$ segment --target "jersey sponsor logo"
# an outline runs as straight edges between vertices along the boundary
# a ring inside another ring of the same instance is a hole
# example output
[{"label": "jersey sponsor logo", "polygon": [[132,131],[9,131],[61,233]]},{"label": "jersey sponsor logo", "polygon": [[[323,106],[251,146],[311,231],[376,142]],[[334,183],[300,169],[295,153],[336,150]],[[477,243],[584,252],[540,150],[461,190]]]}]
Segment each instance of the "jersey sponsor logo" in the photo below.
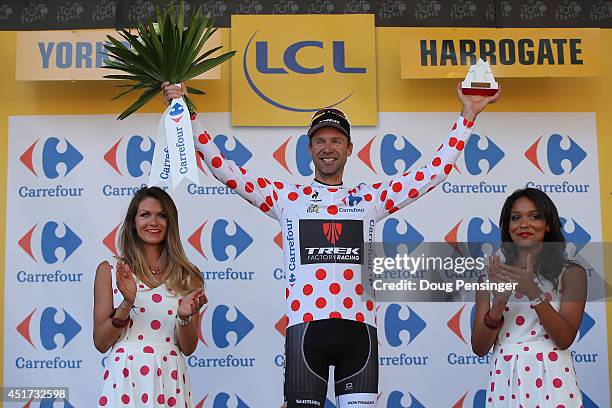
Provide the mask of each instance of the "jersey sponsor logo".
[{"label": "jersey sponsor logo", "polygon": [[300,244],[300,258],[302,264],[335,263],[340,263],[361,264],[362,260],[363,246],[363,222],[360,220],[344,220],[340,221],[318,220],[300,220],[299,228]]},{"label": "jersey sponsor logo", "polygon": [[307,209],[307,213],[320,213],[320,209],[319,206],[315,204],[310,204]]}]

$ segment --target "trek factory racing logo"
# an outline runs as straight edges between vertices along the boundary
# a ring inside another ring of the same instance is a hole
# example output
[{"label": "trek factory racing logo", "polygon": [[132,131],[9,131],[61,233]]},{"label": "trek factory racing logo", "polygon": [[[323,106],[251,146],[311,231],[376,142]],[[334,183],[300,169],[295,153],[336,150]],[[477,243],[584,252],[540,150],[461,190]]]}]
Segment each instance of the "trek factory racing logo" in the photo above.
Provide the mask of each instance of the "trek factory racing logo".
[{"label": "trek factory racing logo", "polygon": [[311,176],[313,173],[312,158],[308,149],[309,139],[307,135],[302,135],[298,137],[290,137],[273,152],[273,158],[291,175],[297,173],[302,176],[307,177]]},{"label": "trek factory racing logo", "polygon": [[43,176],[49,179],[54,179],[67,176],[83,159],[83,154],[66,139],[61,140],[55,137],[49,137],[42,142],[39,138],[31,145],[27,149],[20,157],[21,163],[33,174],[37,177]]},{"label": "trek factory racing logo", "polygon": [[[475,217],[468,220],[466,229],[463,218],[453,226],[444,237],[444,241],[448,243],[458,255],[465,256],[469,254],[464,253],[466,249],[458,244],[467,242],[468,250],[470,256],[475,257],[481,257],[487,254],[485,252],[490,253],[494,253],[500,248],[501,242],[501,233],[499,228],[495,222],[489,219],[485,220],[479,217]],[[466,237],[462,240],[460,237]]]},{"label": "trek factory racing logo", "polygon": [[[345,41],[328,41],[310,40],[298,41],[288,45],[280,54],[270,58],[270,41],[256,41],[259,29],[252,34],[245,47],[242,62],[243,74],[251,90],[264,102],[278,109],[293,112],[316,112],[321,106],[334,107],[347,100],[354,94],[355,90],[348,90],[345,94],[317,106],[298,106],[287,101],[280,95],[272,95],[270,91],[265,91],[263,86],[256,83],[256,78],[272,77],[276,80],[293,77],[297,75],[317,77],[325,74],[326,70],[332,70],[338,74],[364,74],[368,71],[365,67],[353,66],[347,66],[346,46]],[[320,60],[311,62],[309,66],[302,65],[298,60],[298,53],[324,55],[328,54],[327,49],[331,50],[332,61],[328,62]],[[271,60],[279,60],[282,53],[282,65],[272,66]],[[249,60],[253,58],[254,55],[255,68],[249,68]]]},{"label": "trek factory racing logo", "polygon": [[363,222],[360,220],[344,220],[340,221],[320,220],[311,220],[299,220],[300,252],[300,258],[303,265],[309,264],[334,263],[361,264],[363,251]]},{"label": "trek factory racing logo", "polygon": [[[231,308],[226,305],[217,305],[212,312],[212,317],[208,318],[210,307],[206,307],[201,314],[202,325],[200,327],[199,338],[206,347],[210,346],[206,340],[211,338],[215,346],[222,349],[236,346],[253,330],[254,325],[237,307],[233,307],[233,314],[235,314],[235,319],[227,318]],[[229,332],[234,334],[235,342],[233,345],[229,343],[228,336]],[[203,333],[202,326],[208,327]]]},{"label": "trek factory racing logo", "polygon": [[232,397],[229,393],[221,392],[213,396],[209,394],[205,395],[202,400],[195,405],[195,408],[228,408],[232,407],[239,408],[251,408],[239,395],[235,394]]},{"label": "trek factory racing logo", "polygon": [[[76,337],[81,330],[81,325],[63,308],[61,314],[55,307],[47,307],[37,314],[37,309],[35,309],[17,325],[16,330],[33,348],[37,349],[41,347],[46,350],[64,349],[68,344],[72,340]],[[63,313],[63,320],[59,322],[57,320]],[[60,344],[56,341],[61,339]]]},{"label": "trek factory racing logo", "polygon": [[[373,172],[377,174],[381,171],[385,174],[390,176],[406,172],[413,165],[414,165],[421,156],[421,152],[403,136],[399,136],[392,134],[387,134],[381,137],[373,137],[358,153],[358,158]],[[372,161],[376,156],[380,159]],[[372,154],[374,152],[379,154]]]},{"label": "trek factory racing logo", "polygon": [[[395,390],[395,391],[390,392],[387,402],[386,407],[389,408],[426,408],[411,392],[406,396],[403,392]],[[402,404],[404,400],[408,404],[406,405]]]},{"label": "trek factory racing logo", "polygon": [[[193,248],[203,257],[208,260],[211,253],[215,260],[222,262],[236,259],[253,243],[253,239],[237,222],[224,219],[218,219],[213,222],[206,220],[189,236],[188,241]],[[229,247],[234,248],[232,253],[228,252]]]},{"label": "trek factory racing logo", "polygon": [[[59,262],[65,262],[81,245],[83,241],[66,223],[62,223],[62,228],[56,221],[50,221],[42,225],[36,224],[32,227],[19,239],[18,244],[21,249],[26,253],[36,262],[42,257],[43,261],[48,264],[53,264]],[[58,257],[58,249],[63,250],[63,258],[61,261]]]},{"label": "trek factory racing logo", "polygon": [[[388,218],[383,225],[382,234],[383,247],[386,257],[392,257],[399,253],[400,245],[405,245],[407,250],[405,254],[410,254],[420,245],[424,242],[424,236],[406,220],[403,220],[403,224],[399,219],[393,218]],[[400,229],[405,232],[399,232]]]},{"label": "trek factory racing logo", "polygon": [[554,175],[570,174],[583,162],[587,155],[585,150],[569,136],[564,141],[564,137],[558,134],[553,134],[545,138],[541,136],[524,152],[525,157],[541,172],[545,174],[545,166]]},{"label": "trek factory racing logo", "polygon": [[[117,174],[121,176],[128,175],[135,178],[143,176],[148,169],[152,162],[155,147],[155,143],[152,138],[145,138],[139,135],[134,135],[128,138],[121,137],[104,155],[105,162],[113,168]],[[235,162],[238,166],[242,166],[248,162],[252,157],[252,153],[236,138],[221,134],[214,136],[213,140],[223,155],[225,157]],[[197,162],[200,170],[205,172],[203,162],[198,158]],[[142,165],[148,162],[148,168]]]},{"label": "trek factory racing logo", "polygon": [[[424,330],[427,325],[426,323],[413,309],[406,305],[405,310],[407,310],[407,318],[401,318],[400,314],[403,308],[398,304],[390,304],[386,310],[384,318],[384,331],[387,342],[391,347],[399,347],[403,345],[408,345]],[[405,343],[400,336],[403,332],[407,332],[407,342]]]}]

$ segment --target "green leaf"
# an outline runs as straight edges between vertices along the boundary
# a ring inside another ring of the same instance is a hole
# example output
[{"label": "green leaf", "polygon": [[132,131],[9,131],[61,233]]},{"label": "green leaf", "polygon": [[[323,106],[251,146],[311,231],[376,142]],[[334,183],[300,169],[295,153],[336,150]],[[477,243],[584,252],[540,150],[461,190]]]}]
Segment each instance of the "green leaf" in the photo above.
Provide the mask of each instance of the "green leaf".
[{"label": "green leaf", "polygon": [[[210,57],[223,47],[220,46],[207,50],[200,55],[210,37],[215,33],[214,20],[203,14],[201,6],[195,9],[187,27],[185,27],[185,9],[184,0],[180,0],[178,14],[176,15],[173,1],[163,10],[156,6],[156,11],[158,30],[155,29],[155,24],[149,20],[146,24],[139,23],[136,27],[137,35],[123,29],[118,33],[130,46],[125,46],[121,41],[109,36],[109,44],[105,44],[106,53],[112,60],[106,62],[104,68],[124,72],[121,74],[105,75],[105,78],[133,81],[133,83],[118,86],[125,89],[112,99],[116,99],[137,90],[144,90],[138,99],[120,115],[118,119],[124,119],[139,109],[161,91],[160,86],[163,81],[178,83],[194,78],[226,61],[236,53],[231,51],[215,57]],[[188,87],[188,91],[197,96],[205,93],[197,88]],[[196,109],[192,100],[186,96],[186,102],[191,112]]]},{"label": "green leaf", "polygon": [[180,3],[178,19],[177,23],[179,34],[179,38],[182,40],[184,28],[184,2],[185,1],[181,0]]},{"label": "green leaf", "polygon": [[146,91],[142,93],[138,100],[125,110],[117,119],[122,120],[129,116],[133,113],[139,109],[156,96],[162,90],[159,88],[151,88]]},{"label": "green leaf", "polygon": [[194,78],[224,62],[231,58],[235,53],[235,51],[231,51],[217,57],[208,59],[191,68],[185,77],[184,81]]},{"label": "green leaf", "polygon": [[206,93],[198,89],[188,86],[187,88],[188,92],[193,94],[202,95]]},{"label": "green leaf", "polygon": [[[138,83],[134,85],[121,85],[118,87],[126,87],[131,86],[131,89],[130,89],[126,91],[122,92],[111,99],[111,100],[115,100],[121,97],[122,96],[137,90],[145,88],[153,88],[150,84],[146,83]],[[159,89],[161,84],[161,82],[158,87]]]}]

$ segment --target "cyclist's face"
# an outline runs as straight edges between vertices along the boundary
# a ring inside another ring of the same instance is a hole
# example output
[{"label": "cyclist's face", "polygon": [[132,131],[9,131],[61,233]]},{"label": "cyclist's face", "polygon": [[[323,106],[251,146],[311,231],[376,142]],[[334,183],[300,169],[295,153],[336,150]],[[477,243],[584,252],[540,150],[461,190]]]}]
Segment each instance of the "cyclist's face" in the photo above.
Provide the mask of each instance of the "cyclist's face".
[{"label": "cyclist's face", "polygon": [[309,148],[315,168],[315,176],[322,181],[330,181],[336,183],[342,182],[343,171],[348,157],[352,154],[353,145],[349,141],[345,134],[338,129],[333,127],[323,127],[315,132],[310,141]]}]

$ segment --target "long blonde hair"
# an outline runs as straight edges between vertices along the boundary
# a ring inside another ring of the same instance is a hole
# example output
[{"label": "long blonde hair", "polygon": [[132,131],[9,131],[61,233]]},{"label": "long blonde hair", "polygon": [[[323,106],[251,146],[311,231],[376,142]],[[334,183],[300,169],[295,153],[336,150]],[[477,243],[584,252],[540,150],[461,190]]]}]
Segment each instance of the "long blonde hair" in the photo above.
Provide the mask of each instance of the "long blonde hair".
[{"label": "long blonde hair", "polygon": [[139,205],[145,198],[149,197],[159,201],[163,210],[166,215],[167,223],[166,235],[161,243],[161,251],[159,266],[165,271],[164,282],[167,286],[179,294],[184,295],[191,291],[197,281],[198,286],[203,286],[203,279],[199,271],[187,258],[182,245],[179,232],[178,211],[170,195],[160,188],[156,187],[142,187],[133,197],[128,207],[123,224],[121,228],[119,242],[120,256],[131,268],[138,279],[150,287],[155,287],[158,283],[146,261],[143,242],[137,234],[135,221]]}]

